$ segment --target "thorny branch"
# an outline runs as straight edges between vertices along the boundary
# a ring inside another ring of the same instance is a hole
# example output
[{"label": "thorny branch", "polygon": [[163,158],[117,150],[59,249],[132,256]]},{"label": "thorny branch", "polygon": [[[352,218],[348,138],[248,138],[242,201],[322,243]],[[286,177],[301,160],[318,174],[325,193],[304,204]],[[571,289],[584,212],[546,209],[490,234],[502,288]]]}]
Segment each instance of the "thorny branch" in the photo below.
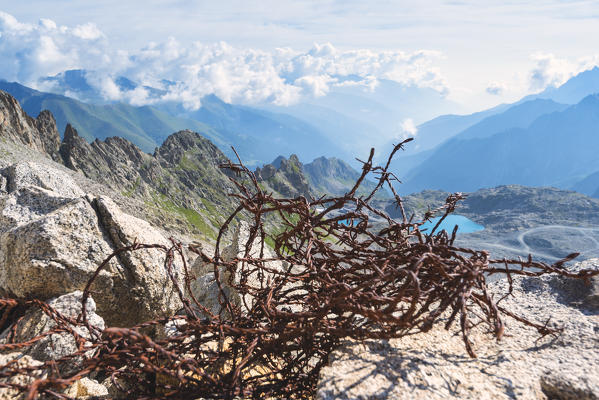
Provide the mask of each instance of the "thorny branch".
[{"label": "thorny branch", "polygon": [[[211,265],[214,282],[218,286],[220,309],[208,309],[193,296],[190,284],[195,277],[190,274],[181,243],[173,241],[171,247],[137,244],[117,250],[99,267],[85,289],[83,302],[88,297],[91,284],[108,260],[122,252],[156,247],[165,254],[163,268],[173,282],[184,305],[185,315],[148,322],[132,328],[107,328],[100,333],[90,326],[84,312],[78,320],[66,319],[42,301],[0,300],[3,312],[0,326],[16,319],[14,310],[27,306],[38,307],[55,321],[56,328],[25,343],[0,344],[0,351],[25,349],[46,336],[55,333],[75,335],[81,344],[77,353],[36,367],[19,367],[14,361],[0,367],[0,387],[14,388],[33,399],[40,395],[64,399],[63,390],[82,377],[91,376],[99,380],[109,377],[125,398],[304,398],[313,396],[320,371],[330,354],[345,339],[397,338],[428,331],[437,323],[448,329],[458,323],[469,356],[476,357],[468,334],[473,326],[484,322],[494,337],[500,340],[504,330],[503,315],[539,330],[540,335],[557,334],[557,329],[518,316],[498,305],[487,290],[487,277],[494,274],[506,274],[511,286],[512,275],[537,276],[550,273],[587,280],[599,271],[568,272],[563,265],[577,254],[551,265],[529,260],[490,260],[488,252],[455,247],[456,232],[437,231],[441,221],[451,213],[464,196],[459,193],[449,196],[444,206],[426,213],[423,221],[414,222],[414,217],[405,214],[402,201],[392,186],[396,178],[388,169],[394,155],[408,140],[396,145],[384,166],[374,166],[372,150],[354,187],[344,196],[318,199],[294,198],[279,199],[261,189],[254,174],[240,161],[222,166],[237,173],[232,180],[239,192],[231,195],[240,204],[220,229],[214,254],[207,254],[190,246],[204,264]],[[237,257],[227,259],[222,253],[222,241],[233,220],[242,215],[249,218],[249,235]],[[375,192],[385,187],[391,191],[402,214],[401,223],[369,204]],[[357,189],[369,173],[378,178],[377,187],[367,197],[356,197]],[[177,328],[175,333],[150,337],[148,327],[161,327],[175,321]],[[441,212],[442,218],[429,233],[421,231],[422,223]],[[185,276],[182,288],[172,273],[175,260],[182,263]],[[85,359],[73,372],[62,374],[60,366],[71,363],[76,356]],[[84,337],[73,330],[77,326],[87,328],[90,334]],[[265,245],[267,238],[274,242],[274,255]],[[32,377],[31,381],[9,379],[19,375]],[[277,235],[270,228],[273,220],[278,221]]]}]

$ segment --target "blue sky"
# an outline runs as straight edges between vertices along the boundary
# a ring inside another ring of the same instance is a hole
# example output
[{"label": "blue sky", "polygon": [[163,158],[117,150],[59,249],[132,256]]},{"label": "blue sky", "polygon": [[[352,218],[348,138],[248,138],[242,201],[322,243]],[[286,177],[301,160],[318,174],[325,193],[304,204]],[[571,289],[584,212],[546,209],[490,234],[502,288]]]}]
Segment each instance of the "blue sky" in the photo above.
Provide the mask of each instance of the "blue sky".
[{"label": "blue sky", "polygon": [[[39,77],[69,67],[98,68],[106,74],[128,73],[139,79],[155,80],[159,78],[196,80],[195,86],[183,88],[189,93],[180,95],[190,101],[200,92],[216,92],[232,101],[249,103],[269,101],[292,102],[305,95],[322,95],[332,84],[331,73],[355,72],[367,79],[390,78],[406,83],[434,87],[470,110],[477,110],[504,101],[512,101],[532,91],[539,91],[548,85],[561,83],[573,74],[599,63],[599,51],[596,39],[599,35],[599,1],[343,1],[329,0],[309,1],[165,0],[90,1],[49,0],[1,1],[0,5],[4,17],[0,18],[0,54],[4,60],[21,57],[18,61],[0,67],[0,77],[32,82]],[[111,90],[109,82],[102,81],[108,94]],[[360,69],[355,69],[356,57],[361,59]],[[202,68],[208,58],[211,68]],[[291,74],[297,80],[288,85]],[[267,65],[262,72],[258,65]],[[133,100],[143,102],[143,96]]]}]

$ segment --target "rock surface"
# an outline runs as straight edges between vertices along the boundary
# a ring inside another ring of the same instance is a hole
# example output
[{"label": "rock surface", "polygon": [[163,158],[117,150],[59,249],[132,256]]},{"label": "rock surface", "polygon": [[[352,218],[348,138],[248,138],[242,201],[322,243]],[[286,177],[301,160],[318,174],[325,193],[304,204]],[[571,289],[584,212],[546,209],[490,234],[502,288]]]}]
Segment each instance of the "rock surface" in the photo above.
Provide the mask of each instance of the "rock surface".
[{"label": "rock surface", "polygon": [[[2,340],[10,336],[12,342],[17,343],[26,342],[55,328],[57,323],[39,308],[33,307],[17,323],[2,334]],[[68,333],[52,333],[26,349],[25,354],[39,361],[56,360],[77,352],[77,344],[73,336]],[[82,291],[76,291],[48,301],[48,305],[54,309],[64,317],[76,319],[82,314]],[[86,316],[89,323],[99,334],[105,327],[104,321],[96,312],[96,304],[91,297],[86,300]],[[83,338],[91,338],[91,334],[87,328],[71,326]]]},{"label": "rock surface", "polygon": [[[19,352],[12,352],[10,353],[0,354],[0,365],[4,366],[10,363],[13,368],[36,368],[43,364],[29,356]],[[4,378],[0,379],[1,383],[27,386],[26,385],[31,385],[36,378],[43,379],[46,375],[42,371],[34,376],[27,376],[19,374],[13,376],[9,378]],[[19,400],[24,399],[27,397],[26,393],[20,393],[16,390],[8,387],[0,387],[0,400]]]},{"label": "rock surface", "polygon": [[[564,327],[564,333],[556,338],[547,337],[537,341],[539,334],[533,329],[505,316],[506,327],[504,336],[499,343],[480,329],[471,334],[478,358],[472,359],[467,355],[461,338],[454,327],[449,332],[438,326],[426,333],[389,341],[367,341],[363,344],[348,342],[330,356],[330,365],[322,370],[318,390],[318,399],[534,399],[595,399],[599,397],[599,309],[591,302],[594,288],[578,281],[550,276],[539,278],[514,278],[514,297],[507,298],[502,305],[517,314],[543,324],[550,316],[553,324]],[[497,295],[506,291],[508,286],[506,279],[491,283],[491,292]],[[577,268],[599,268],[599,258],[578,264]]]},{"label": "rock surface", "polygon": [[85,377],[77,381],[67,389],[67,390],[64,394],[73,398],[80,399],[103,398],[107,398],[109,394],[108,389],[104,386],[96,381]]},{"label": "rock surface", "polygon": [[[123,253],[118,257],[128,275],[126,284],[121,286],[117,297],[126,298],[128,302],[127,313],[134,315],[136,320],[143,321],[174,315],[183,306],[169,274],[163,264],[165,253],[157,249],[146,249]],[[110,198],[102,196],[95,199],[94,204],[99,213],[101,224],[107,232],[114,246],[118,248],[129,246],[135,243],[156,244],[169,248],[172,244],[147,222],[122,212]],[[183,288],[183,271],[181,263],[174,261],[171,273],[179,286]]]},{"label": "rock surface", "polygon": [[[47,299],[83,289],[99,265],[117,248],[131,244],[136,240],[140,243],[169,245],[168,241],[148,223],[124,213],[107,197],[83,196],[83,192],[71,178],[62,171],[33,163],[20,163],[8,167],[0,172],[8,181],[8,193],[0,195],[0,292],[20,298],[34,298]],[[156,250],[143,250],[111,259],[92,286],[100,314],[112,325],[129,326],[148,320],[173,314],[182,306],[163,266],[163,255]],[[179,265],[175,264],[174,274],[180,276]]]}]

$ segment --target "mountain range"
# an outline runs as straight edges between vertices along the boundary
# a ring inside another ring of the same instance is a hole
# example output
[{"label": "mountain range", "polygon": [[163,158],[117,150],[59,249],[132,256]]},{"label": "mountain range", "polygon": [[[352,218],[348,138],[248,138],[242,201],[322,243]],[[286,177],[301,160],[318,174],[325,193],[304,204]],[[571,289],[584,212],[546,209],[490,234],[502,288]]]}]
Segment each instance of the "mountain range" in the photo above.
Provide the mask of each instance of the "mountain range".
[{"label": "mountain range", "polygon": [[[266,165],[278,156],[297,155],[298,160],[324,159],[342,161],[351,169],[360,167],[353,157],[364,158],[371,145],[385,143],[376,153],[380,162],[393,144],[380,128],[391,129],[410,115],[423,119],[437,110],[457,108],[434,90],[407,86],[382,79],[377,86],[367,89],[348,79],[325,95],[287,107],[261,106],[251,107],[226,103],[214,95],[204,96],[200,109],[190,110],[175,102],[159,102],[152,106],[137,107],[119,102],[106,102],[88,81],[87,72],[74,70],[46,78],[45,82],[89,101],[84,102],[58,94],[39,92],[16,83],[0,82],[0,88],[14,95],[28,113],[36,117],[44,108],[53,112],[60,132],[70,123],[88,143],[114,136],[125,138],[148,154],[154,152],[172,132],[190,129],[209,139],[229,158],[236,159],[231,147],[235,147],[243,162],[252,168]],[[443,115],[418,125],[413,131],[417,139],[395,158],[391,170],[405,183],[397,189],[404,194],[427,189],[467,191],[504,184],[548,185],[577,190],[595,197],[599,192],[598,178],[599,166],[591,151],[596,139],[596,98],[587,96],[599,90],[599,68],[594,68],[572,78],[562,85],[524,98],[514,104],[504,104],[469,115]],[[318,178],[318,168],[310,169],[308,161],[302,166],[316,174],[310,184],[314,190],[334,192],[336,188]],[[327,165],[327,171],[337,173],[335,184],[347,179],[336,161]],[[123,90],[133,90],[141,86],[120,76],[114,82]],[[156,97],[165,93],[160,89],[142,87]],[[415,112],[425,108],[424,103],[432,105],[428,111]],[[164,81],[165,88],[175,83]]]},{"label": "mountain range", "polygon": [[[599,155],[596,150],[599,146],[599,95],[590,95],[577,104],[566,108],[549,100],[534,100],[515,106],[501,116],[489,117],[495,119],[494,125],[498,127],[497,133],[491,134],[492,129],[479,129],[475,126],[457,135],[437,148],[429,158],[411,171],[402,190],[406,192],[414,192],[430,188],[451,191],[469,191],[506,184],[518,184],[530,186],[550,186],[569,188],[599,169]],[[520,119],[510,116],[501,118],[507,114],[513,114],[521,109],[525,110]],[[512,121],[512,128],[506,129],[505,120]],[[491,126],[488,119],[478,124]]]},{"label": "mountain range", "polygon": [[245,163],[250,166],[257,166],[268,162],[281,154],[300,153],[304,159],[310,159],[325,155],[336,155],[340,153],[336,145],[316,128],[304,121],[288,115],[224,103],[215,96],[207,96],[202,99],[203,107],[195,111],[187,111],[175,105],[163,105],[163,109],[150,106],[135,107],[124,103],[97,104],[87,103],[58,94],[41,92],[13,82],[0,81],[0,90],[4,90],[16,98],[28,114],[36,116],[44,109],[51,111],[55,117],[59,131],[63,133],[68,122],[75,127],[81,136],[91,143],[96,138],[102,140],[112,136],[118,136],[129,140],[149,154],[164,141],[170,133],[180,130],[189,129],[200,132],[214,143],[228,156],[234,158],[231,146],[235,147]]}]

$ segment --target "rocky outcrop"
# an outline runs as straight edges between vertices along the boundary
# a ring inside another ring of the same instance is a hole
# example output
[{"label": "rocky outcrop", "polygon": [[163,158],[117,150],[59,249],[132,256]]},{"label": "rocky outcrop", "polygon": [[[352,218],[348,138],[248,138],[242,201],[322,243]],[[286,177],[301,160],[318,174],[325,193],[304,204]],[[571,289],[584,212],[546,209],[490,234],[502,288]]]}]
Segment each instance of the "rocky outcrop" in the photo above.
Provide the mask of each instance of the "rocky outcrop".
[{"label": "rocky outcrop", "polygon": [[[125,214],[107,197],[84,195],[81,189],[62,171],[33,163],[18,163],[0,171],[7,181],[7,192],[0,195],[0,293],[19,298],[37,298],[45,300],[83,289],[102,261],[118,248],[138,242],[169,246],[169,241],[146,222]],[[151,250],[137,250],[134,254],[123,254],[112,259],[98,276],[92,288],[99,312],[110,325],[129,326],[151,319],[175,314],[182,305],[163,265],[163,253]],[[172,272],[175,277],[182,278],[179,264],[175,264]]]},{"label": "rocky outcrop", "polygon": [[[519,315],[542,324],[550,317],[553,324],[565,328],[558,338],[546,337],[541,339],[535,330],[507,317],[504,337],[497,343],[481,328],[474,329],[471,335],[478,358],[472,359],[466,354],[462,340],[455,327],[448,331],[439,325],[428,332],[395,340],[358,343],[348,342],[329,358],[330,365],[321,372],[317,398],[322,399],[526,399],[597,399],[599,395],[599,309],[595,303],[598,281],[589,286],[580,281],[560,277],[546,276],[538,277],[514,278],[514,294],[503,301],[501,305]],[[490,290],[497,298],[508,290],[508,280],[501,280],[491,284]],[[599,268],[599,258],[578,264],[575,268]]]},{"label": "rocky outcrop", "polygon": [[60,136],[56,126],[56,122],[50,111],[42,111],[36,119],[33,119],[24,112],[16,100],[6,92],[0,90],[0,138],[16,143],[22,144],[49,156],[56,161],[61,160],[58,151],[60,144]]},{"label": "rocky outcrop", "polygon": [[109,393],[107,387],[103,385],[92,379],[85,377],[77,381],[66,390],[64,394],[69,397],[78,399],[83,400],[90,399],[109,398]]},{"label": "rocky outcrop", "polygon": [[208,237],[214,237],[214,233],[232,209],[227,193],[236,190],[219,166],[227,162],[227,158],[210,141],[191,131],[182,131],[169,136],[153,155],[147,154],[130,142],[122,138],[112,137],[104,141],[96,140],[90,144],[78,135],[73,127],[67,126],[60,150],[65,165],[84,174],[88,178],[121,192],[124,196],[136,198],[146,203],[148,207],[148,218],[164,225],[170,230]]},{"label": "rocky outcrop", "polygon": [[255,174],[259,182],[265,189],[275,192],[284,197],[292,198],[300,196],[303,196],[309,199],[311,193],[308,181],[303,171],[303,167],[297,156],[293,153],[288,160],[283,157],[278,157],[273,164],[268,164],[261,168],[256,169]]}]

